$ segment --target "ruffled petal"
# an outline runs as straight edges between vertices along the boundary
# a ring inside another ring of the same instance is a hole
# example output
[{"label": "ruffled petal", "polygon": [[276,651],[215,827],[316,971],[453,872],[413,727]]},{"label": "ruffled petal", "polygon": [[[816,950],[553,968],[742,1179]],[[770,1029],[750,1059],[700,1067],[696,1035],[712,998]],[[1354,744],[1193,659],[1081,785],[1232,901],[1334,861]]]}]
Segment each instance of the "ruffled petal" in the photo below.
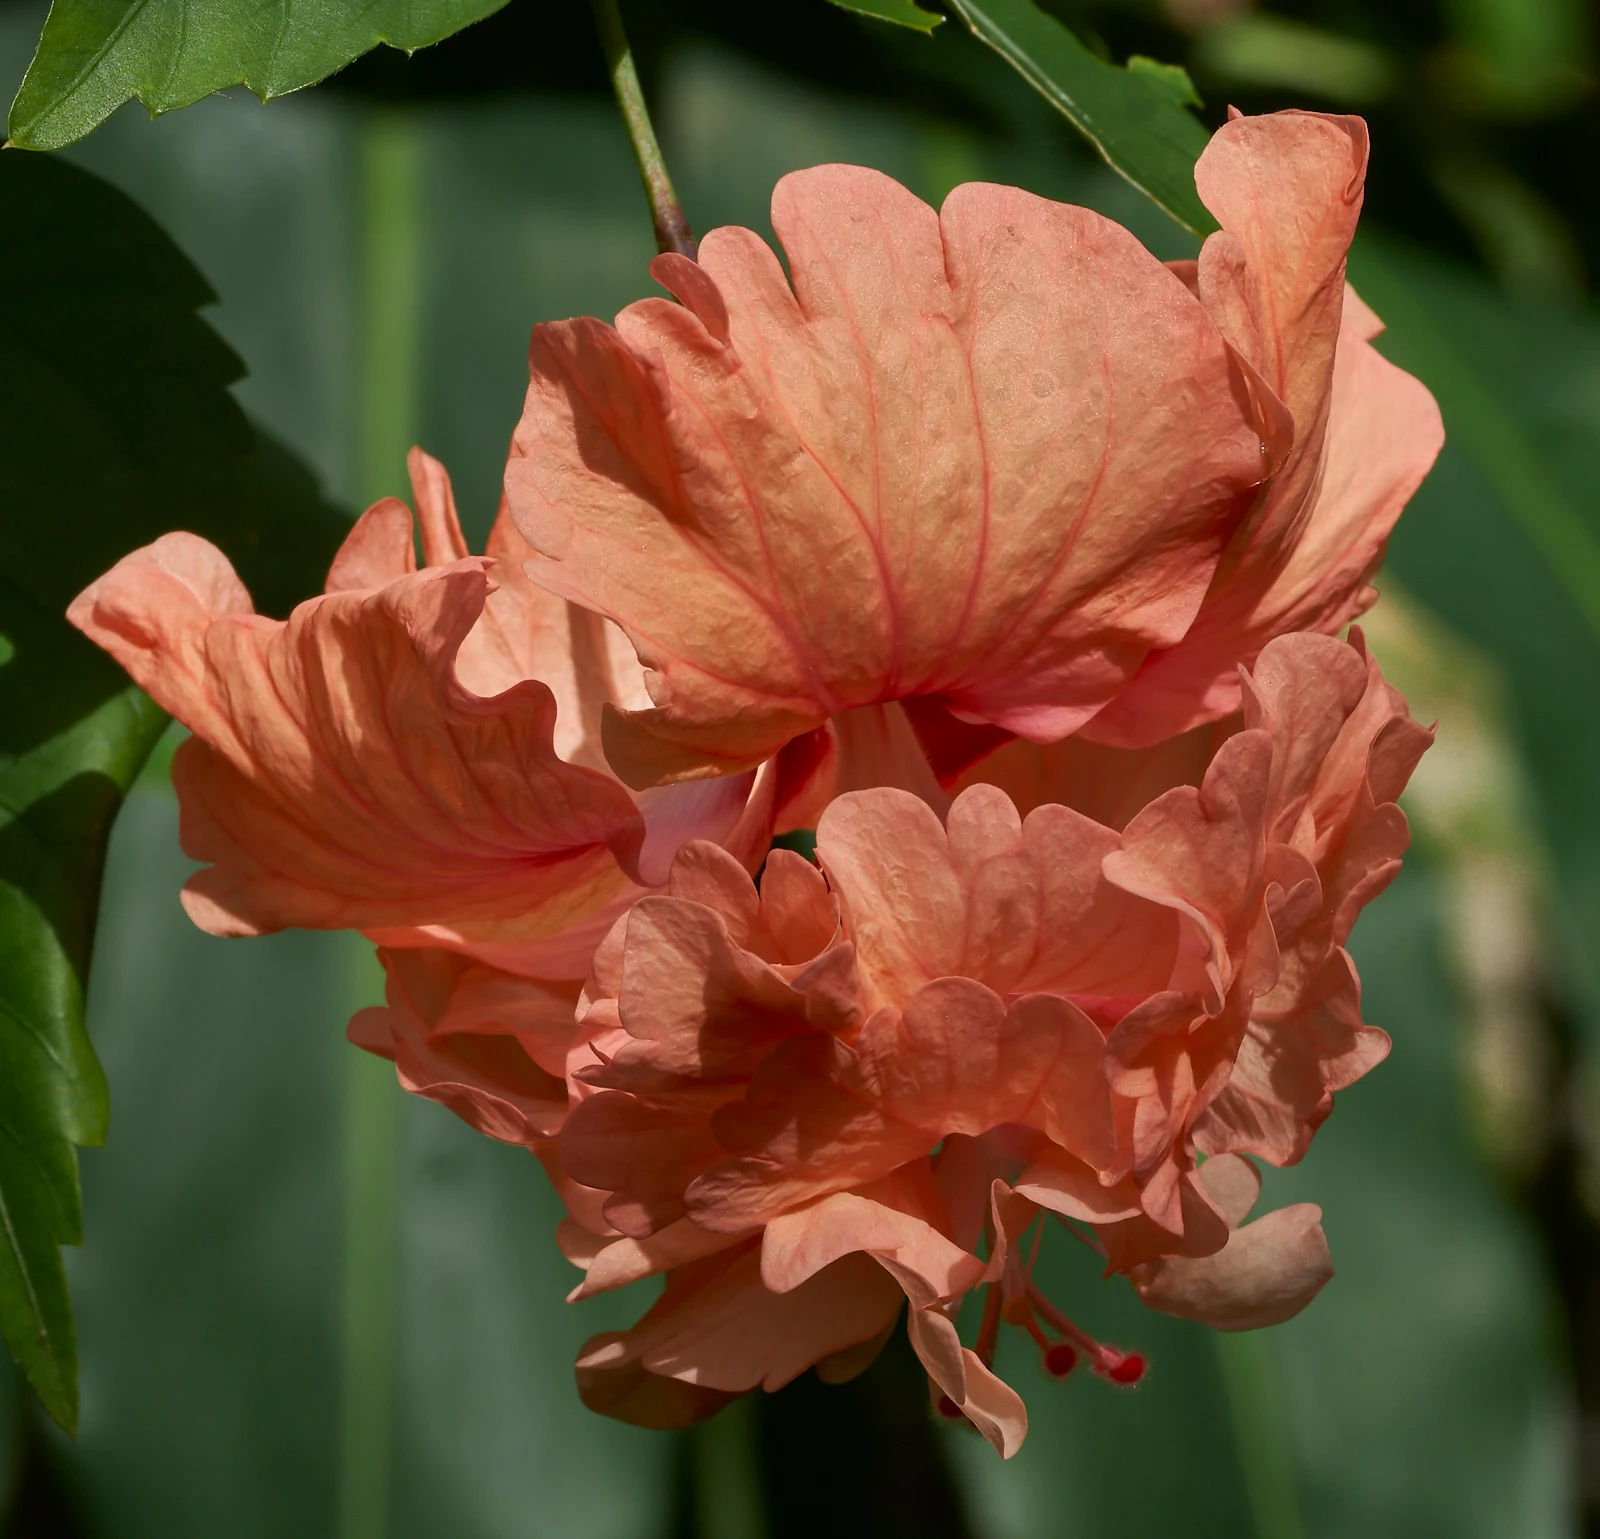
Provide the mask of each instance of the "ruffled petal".
[{"label": "ruffled petal", "polygon": [[1010,1458],[1020,1449],[1027,1433],[1027,1412],[1021,1397],[994,1374],[970,1348],[963,1347],[954,1325],[938,1308],[912,1309],[908,1314],[908,1332],[912,1345],[930,1378],[1003,1458]]},{"label": "ruffled petal", "polygon": [[620,785],[593,771],[562,763],[551,745],[556,705],[547,687],[530,679],[487,701],[465,690],[454,675],[455,652],[480,615],[489,588],[480,558],[405,576],[379,589],[336,592],[300,605],[286,624],[244,612],[237,583],[221,578],[222,557],[193,536],[176,533],[124,559],[73,602],[71,620],[127,667],[138,683],[194,732],[175,759],[186,851],[211,867],[190,880],[184,900],[196,922],[218,934],[257,934],[289,926],[355,928],[542,914],[552,930],[608,898],[622,882],[613,851],[636,849],[644,833],[638,813]]},{"label": "ruffled petal", "polygon": [[563,1072],[566,1048],[574,1033],[575,987],[545,984],[500,974],[445,951],[379,952],[386,974],[387,1005],[361,1011],[349,1023],[351,1042],[394,1061],[402,1088],[442,1103],[479,1131],[500,1141],[529,1146],[556,1136],[568,1110],[568,1091]]},{"label": "ruffled petal", "polygon": [[1122,847],[1108,854],[1103,864],[1107,879],[1131,893],[1170,908],[1193,921],[1206,941],[1205,972],[1218,1010],[1241,965],[1239,943],[1250,930],[1265,853],[1265,829],[1273,761],[1273,740],[1265,730],[1245,731],[1227,740],[1213,761],[1200,788],[1180,787],[1159,797],[1132,820],[1123,834]]},{"label": "ruffled petal", "polygon": [[860,1251],[888,1264],[892,1275],[914,1279],[920,1296],[912,1302],[928,1303],[959,1297],[983,1275],[984,1263],[957,1245],[925,1219],[859,1193],[841,1193],[770,1221],[763,1232],[761,1273],[764,1283],[775,1292],[788,1292],[841,1257]]},{"label": "ruffled petal", "polygon": [[1178,934],[1171,915],[1110,883],[1101,864],[1120,844],[1115,832],[1061,806],[1039,806],[1024,822],[1003,792],[982,785],[968,788],[951,807],[946,829],[924,801],[888,788],[842,796],[831,805],[818,827],[818,857],[839,894],[870,1001],[903,1001],[932,980],[957,975],[977,979],[1001,995],[1033,991],[1071,995],[1093,1009],[1092,1000],[1134,999],[1167,983]]},{"label": "ruffled petal", "polygon": [[746,1246],[681,1269],[653,1308],[629,1331],[589,1342],[579,1359],[580,1385],[598,1382],[598,1374],[637,1373],[637,1366],[662,1377],[734,1395],[758,1387],[775,1391],[818,1362],[856,1344],[872,1340],[892,1321],[903,1301],[895,1281],[863,1254],[848,1255],[789,1291],[775,1294],[761,1282],[759,1251]]},{"label": "ruffled petal", "polygon": [[1092,1166],[1059,1150],[1045,1149],[1028,1164],[1013,1186],[1018,1194],[1053,1212],[1091,1224],[1107,1224],[1136,1217],[1141,1211],[1137,1185],[1126,1179],[1106,1185]]},{"label": "ruffled petal", "polygon": [[586,1271],[585,1280],[567,1296],[573,1302],[621,1287],[649,1276],[687,1266],[739,1243],[747,1236],[716,1234],[699,1228],[687,1219],[681,1219],[645,1237],[625,1236],[601,1243],[583,1261]]},{"label": "ruffled petal", "polygon": [[1166,791],[1182,785],[1198,786],[1222,742],[1240,727],[1240,720],[1236,715],[1219,722],[1205,724],[1143,749],[1110,748],[1077,735],[1055,744],[1038,744],[1016,738],[964,768],[952,784],[957,793],[977,784],[992,785],[1004,791],[1023,815],[1048,804],[1065,806],[1112,830],[1121,831],[1140,810]]},{"label": "ruffled petal", "polygon": [[1149,745],[1239,708],[1238,665],[1248,664],[1273,636],[1299,630],[1335,631],[1369,606],[1375,596],[1370,584],[1394,522],[1437,456],[1444,435],[1438,408],[1424,385],[1383,359],[1368,342],[1382,325],[1344,283],[1345,254],[1359,214],[1367,151],[1366,127],[1357,119],[1289,112],[1232,121],[1216,134],[1196,169],[1197,186],[1224,228],[1205,243],[1197,276],[1198,293],[1224,333],[1287,412],[1293,439],[1257,511],[1236,533],[1192,627],[1179,646],[1151,653],[1128,689],[1085,730],[1095,740],[1126,747]]},{"label": "ruffled petal", "polygon": [[[503,499],[485,548],[494,587],[482,617],[461,647],[457,662],[458,676],[466,687],[483,696],[497,695],[522,679],[537,678],[549,686],[558,704],[555,747],[562,760],[607,771],[601,744],[602,713],[607,704],[635,709],[649,705],[641,667],[623,632],[601,616],[557,597],[531,579],[525,568],[542,560],[518,532]],[[444,468],[418,450],[412,450],[412,478],[429,566],[443,563],[453,549],[465,553]],[[429,548],[428,529],[437,528],[437,558]]]},{"label": "ruffled petal", "polygon": [[728,1231],[764,1222],[819,1197],[875,1180],[929,1151],[947,1134],[979,1135],[1006,1124],[1034,1127],[1067,1151],[1100,1166],[1114,1159],[1115,1144],[1103,1036],[1070,1001],[1049,995],[1024,995],[1007,1006],[992,991],[970,979],[949,977],[928,984],[899,1012],[884,1009],[869,1019],[853,1045],[818,1036],[793,1039],[762,1060],[743,1099],[724,1106],[712,1119],[717,1139],[738,1157],[717,1164],[698,1177],[687,1193],[688,1211],[705,1227]]},{"label": "ruffled petal", "polygon": [[608,326],[583,320],[538,328],[531,351],[532,381],[506,488],[519,528],[548,560],[529,567],[537,582],[622,624],[646,665],[653,708],[607,721],[610,763],[633,785],[748,767],[836,712],[910,696],[940,696],[963,711],[1035,737],[1061,738],[1111,698],[1150,648],[1175,643],[1192,620],[1219,554],[1262,472],[1258,418],[1242,374],[1199,302],[1125,231],[1088,211],[983,184],[957,188],[939,215],[884,176],[835,165],[785,177],[773,196],[773,221],[787,253],[793,288],[772,252],[749,230],[713,230],[701,244],[698,270],[660,268],[686,302],[641,301]]}]

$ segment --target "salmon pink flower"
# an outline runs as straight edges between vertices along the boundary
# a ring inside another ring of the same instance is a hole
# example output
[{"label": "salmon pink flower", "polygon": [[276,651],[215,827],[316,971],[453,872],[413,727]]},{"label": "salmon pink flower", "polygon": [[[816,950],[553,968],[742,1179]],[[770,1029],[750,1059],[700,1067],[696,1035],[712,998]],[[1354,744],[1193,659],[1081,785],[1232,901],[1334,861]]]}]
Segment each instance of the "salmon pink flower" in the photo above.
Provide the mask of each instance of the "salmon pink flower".
[{"label": "salmon pink flower", "polygon": [[[697,843],[679,853],[665,895],[642,898],[601,946],[579,1009],[587,1042],[568,1061],[584,1093],[559,1134],[563,1172],[590,1194],[568,1249],[587,1269],[580,1296],[665,1271],[668,1289],[634,1329],[592,1340],[578,1362],[588,1403],[647,1425],[685,1422],[758,1385],[774,1390],[810,1365],[835,1378],[862,1367],[906,1303],[911,1338],[940,1396],[1009,1455],[1026,1427],[1021,1401],[991,1370],[1000,1323],[1026,1329],[1057,1373],[1081,1358],[1113,1382],[1137,1379],[1140,1361],[1086,1337],[1033,1284],[1023,1240],[1045,1211],[1075,1223],[1152,1306],[1236,1330],[1288,1317],[1309,1300],[1329,1275],[1317,1210],[1304,1205],[1243,1224],[1259,1183],[1243,1154],[1283,1164],[1299,1157],[1338,1091],[1383,1057],[1388,1039],[1360,1021],[1358,984],[1342,944],[1361,906],[1392,877],[1407,836],[1393,798],[1428,741],[1360,646],[1313,634],[1274,640],[1242,683],[1245,712],[1196,785],[1164,790],[1119,833],[1059,804],[1020,815],[999,788],[977,785],[957,796],[943,824],[923,800],[891,788],[847,794],[830,805],[818,829],[819,870],[775,850],[758,891],[726,852]],[[953,1318],[965,1294],[988,1290],[976,1344],[963,1346]]]},{"label": "salmon pink flower", "polygon": [[[1197,167],[1197,186],[1224,226],[1194,263],[1163,267],[1125,231],[1092,213],[993,185],[958,186],[938,214],[882,174],[832,165],[785,177],[771,209],[789,269],[748,229],[712,230],[695,262],[662,255],[651,270],[682,301],[642,300],[608,325],[581,319],[535,330],[530,390],[505,483],[514,518],[541,558],[529,564],[532,580],[619,623],[639,651],[651,704],[608,709],[603,730],[613,769],[634,785],[747,769],[802,732],[907,707],[944,779],[1010,734],[1051,743],[1083,730],[1108,743],[1142,746],[1238,709],[1237,667],[1286,630],[1335,630],[1363,607],[1388,528],[1438,450],[1438,415],[1426,391],[1371,350],[1375,319],[1344,287],[1344,257],[1359,209],[1367,143],[1360,121],[1291,113],[1229,122]],[[841,781],[913,784],[899,750],[875,759]],[[903,741],[905,726],[867,728]]]},{"label": "salmon pink flower", "polygon": [[[1299,1161],[1339,1093],[1385,1056],[1344,945],[1361,910],[1395,874],[1409,834],[1395,801],[1429,740],[1352,631],[1391,526],[1440,446],[1432,397],[1370,346],[1379,324],[1344,282],[1368,150],[1359,120],[1288,113],[1229,121],[1201,157],[1196,185],[1221,225],[1194,263],[1162,264],[1108,220],[1007,187],[960,186],[937,213],[878,172],[832,165],[784,178],[772,204],[788,267],[749,230],[723,229],[651,270],[676,297],[535,330],[529,391],[485,556],[468,554],[443,466],[412,451],[422,568],[405,504],[380,501],[352,527],[321,594],[281,621],[260,616],[220,551],[184,533],[132,553],[75,600],[69,617],[193,732],[175,758],[191,917],[217,935],[354,927],[380,946],[387,1000],[351,1021],[353,1041],[394,1061],[401,1084],[540,1159],[567,1211],[557,1237],[589,1296],[659,1274],[664,1291],[633,1328],[591,1339],[577,1362],[581,1395],[594,1409],[648,1426],[681,1426],[812,1368],[831,1381],[863,1371],[904,1313],[937,1407],[1014,1453],[1027,1410],[993,1368],[1002,1326],[1023,1332],[1056,1378],[1081,1365],[1115,1385],[1139,1381],[1143,1356],[1095,1341],[1041,1292],[1032,1270],[1046,1221],[1060,1220],[1153,1308],[1232,1331],[1289,1319],[1332,1275],[1318,1208],[1304,1203],[1251,1219],[1264,1163]],[[771,845],[775,832],[816,826],[818,864]]]}]

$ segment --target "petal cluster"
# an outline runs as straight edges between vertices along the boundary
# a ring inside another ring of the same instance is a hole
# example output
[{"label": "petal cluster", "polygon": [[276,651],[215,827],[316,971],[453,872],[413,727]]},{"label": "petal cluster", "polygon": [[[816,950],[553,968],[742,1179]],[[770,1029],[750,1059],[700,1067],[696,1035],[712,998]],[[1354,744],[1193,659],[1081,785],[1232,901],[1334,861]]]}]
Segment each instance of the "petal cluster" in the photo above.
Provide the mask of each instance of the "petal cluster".
[{"label": "petal cluster", "polygon": [[[668,1290],[634,1330],[594,1340],[579,1362],[589,1399],[655,1424],[700,1413],[703,1393],[777,1387],[802,1370],[876,1343],[906,1302],[913,1343],[940,1392],[1008,1454],[1026,1426],[1019,1399],[992,1374],[992,1350],[960,1348],[953,1319],[969,1291],[992,1289],[1001,1317],[1032,1324],[1047,1311],[1015,1249],[1043,1211],[1084,1227],[1112,1270],[1130,1273],[1147,1304],[1231,1330],[1274,1322],[1300,1309],[1330,1275],[1316,1209],[1302,1205],[1244,1224],[1260,1181],[1244,1154],[1280,1164],[1297,1159],[1338,1091],[1383,1057],[1388,1038],[1361,1022],[1358,985],[1342,943],[1357,912],[1394,875],[1407,835],[1393,799],[1428,741],[1360,645],[1311,634],[1273,640],[1243,680],[1245,712],[1196,785],[1168,789],[1119,832],[1053,803],[1022,816],[999,788],[977,785],[959,794],[944,821],[912,794],[890,788],[845,794],[818,826],[818,868],[775,850],[757,889],[727,853],[701,843],[680,852],[665,894],[640,900],[603,944],[578,1010],[590,1060],[573,1071],[586,1092],[560,1131],[560,1164],[590,1197],[585,1293],[664,1270]],[[1088,1343],[1108,1377],[1124,1360]]]},{"label": "petal cluster", "polygon": [[1395,518],[1437,453],[1442,434],[1431,396],[1369,346],[1377,322],[1344,285],[1345,254],[1359,213],[1368,142],[1360,120],[1284,114],[1229,122],[1201,156],[1196,185],[1223,227],[1194,263],[1163,266],[1121,228],[1093,213],[994,185],[959,186],[937,213],[878,172],[830,165],[784,178],[771,210],[788,268],[749,230],[711,231],[696,263],[665,255],[651,269],[681,302],[642,300],[609,326],[583,319],[536,329],[532,381],[505,486],[516,523],[543,557],[536,580],[623,626],[644,664],[651,706],[607,713],[606,750],[624,780],[641,785],[745,768],[842,712],[917,700],[1002,734],[1054,743],[1081,729],[1103,742],[1141,747],[1238,708],[1238,670],[1276,633],[1336,629],[1372,602],[1369,580]]},{"label": "petal cluster", "polygon": [[[412,451],[413,511],[387,498],[356,521],[320,594],[282,621],[259,615],[221,552],[181,532],[132,553],[75,600],[69,616],[192,732],[175,757],[191,917],[217,935],[352,927],[379,946],[387,999],[350,1022],[352,1041],[393,1061],[401,1084],[540,1159],[567,1211],[557,1241],[583,1275],[574,1298],[664,1278],[642,1319],[585,1345],[577,1381],[592,1408],[648,1426],[680,1426],[810,1369],[834,1381],[863,1371],[903,1314],[941,1414],[967,1420],[1008,1456],[1026,1433],[1026,1408],[993,1367],[1002,1327],[1024,1333],[1055,1378],[1081,1364],[1115,1385],[1139,1380],[1143,1358],[1092,1339],[1043,1294],[1032,1273],[1046,1223],[1066,1227],[1153,1308],[1229,1331],[1277,1323],[1306,1305],[1332,1273],[1318,1208],[1304,1203],[1253,1217],[1263,1163],[1297,1162],[1340,1092],[1385,1056],[1344,945],[1361,910],[1394,876],[1408,839],[1396,799],[1429,741],[1354,630],[1391,527],[1442,441],[1433,399],[1371,346],[1380,324],[1344,281],[1368,157],[1360,120],[1290,112],[1226,123],[1199,161],[1196,186],[1220,225],[1195,262],[1163,264],[1108,219],[1008,187],[964,185],[936,211],[876,171],[829,165],[784,178],[772,201],[783,260],[750,230],[724,229],[650,269],[673,297],[535,329],[528,391],[485,555],[468,553],[443,466]],[[815,828],[815,863],[773,838]]]}]

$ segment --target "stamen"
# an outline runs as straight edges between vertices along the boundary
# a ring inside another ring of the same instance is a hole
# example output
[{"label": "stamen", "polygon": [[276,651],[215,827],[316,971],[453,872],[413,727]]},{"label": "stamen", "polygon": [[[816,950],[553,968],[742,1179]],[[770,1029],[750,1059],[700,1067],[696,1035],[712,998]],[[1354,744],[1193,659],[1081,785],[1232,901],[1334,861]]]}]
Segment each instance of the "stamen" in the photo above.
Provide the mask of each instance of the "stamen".
[{"label": "stamen", "polygon": [[1051,1327],[1060,1333],[1073,1348],[1087,1358],[1095,1373],[1113,1383],[1130,1386],[1138,1383],[1144,1375],[1148,1364],[1139,1353],[1123,1353],[1119,1349],[1100,1343],[1079,1328],[1047,1299],[1031,1280],[1028,1285],[1028,1300]]},{"label": "stamen", "polygon": [[992,1368],[1002,1315],[1003,1301],[1001,1291],[991,1284],[985,1291],[984,1310],[974,1351],[984,1366]]},{"label": "stamen", "polygon": [[1042,1357],[1042,1364],[1045,1372],[1053,1378],[1062,1379],[1069,1375],[1077,1365],[1080,1353],[1070,1344],[1064,1341],[1048,1346]]},{"label": "stamen", "polygon": [[1109,1349],[1116,1360],[1098,1371],[1113,1383],[1124,1386],[1132,1386],[1138,1384],[1145,1375],[1147,1364],[1145,1358],[1139,1353],[1116,1354],[1115,1349]]},{"label": "stamen", "polygon": [[[1063,1379],[1085,1358],[1096,1375],[1119,1386],[1137,1385],[1147,1372],[1147,1361],[1140,1353],[1129,1353],[1097,1341],[1078,1327],[1046,1297],[1032,1276],[1044,1227],[1042,1217],[1024,1264],[1020,1244],[1008,1245],[1001,1277],[985,1288],[982,1316],[974,1353],[985,1366],[992,1369],[1001,1321],[1026,1333],[1038,1349],[1043,1370],[1052,1378]],[[930,1381],[930,1391],[939,1415],[966,1420],[964,1413]],[[1057,1341],[1046,1333],[1046,1326],[1065,1339]],[[1069,1224],[1069,1231],[1085,1243],[1090,1243]]]},{"label": "stamen", "polygon": [[1025,1270],[1026,1277],[1031,1280],[1035,1264],[1039,1250],[1045,1225],[1042,1213],[1037,1225]]}]

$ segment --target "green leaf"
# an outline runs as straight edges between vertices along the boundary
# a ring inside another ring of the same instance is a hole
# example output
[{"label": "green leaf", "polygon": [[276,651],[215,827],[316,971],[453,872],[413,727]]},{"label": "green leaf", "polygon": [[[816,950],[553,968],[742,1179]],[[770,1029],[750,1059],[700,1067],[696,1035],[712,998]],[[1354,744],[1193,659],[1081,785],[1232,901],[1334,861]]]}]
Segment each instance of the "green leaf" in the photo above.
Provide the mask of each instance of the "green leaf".
[{"label": "green leaf", "polygon": [[929,33],[946,18],[922,9],[910,0],[830,0],[831,3],[843,9],[924,32]]},{"label": "green leaf", "polygon": [[98,179],[55,160],[3,154],[0,165],[0,629],[6,644],[0,668],[0,1329],[50,1413],[69,1430],[76,1417],[75,1342],[59,1244],[82,1241],[75,1146],[105,1140],[107,1089],[84,1028],[84,995],[107,835],[123,796],[166,724],[164,715],[63,618],[69,599],[126,552],[175,527],[206,534],[225,547],[266,605],[281,608],[316,586],[344,523],[284,451],[261,443],[226,388],[243,371],[235,356],[194,312],[214,297],[196,270],[137,206]]},{"label": "green leaf", "polygon": [[190,105],[217,91],[242,83],[265,101],[315,83],[382,43],[410,52],[439,41],[501,8],[506,0],[380,0],[359,6],[344,0],[284,0],[267,7],[254,0],[54,0],[34,58],[10,111],[10,143],[29,149],[57,149],[90,133],[122,104],[135,98],[155,114]]},{"label": "green leaf", "polygon": [[1218,228],[1195,191],[1193,168],[1209,137],[1206,129],[1184,104],[1193,99],[1193,88],[1184,73],[1140,58],[1123,68],[1099,59],[1064,26],[1027,0],[949,0],[950,6],[976,36],[998,52],[1091,141],[1111,167],[1144,192],[1180,224],[1200,235]]}]

